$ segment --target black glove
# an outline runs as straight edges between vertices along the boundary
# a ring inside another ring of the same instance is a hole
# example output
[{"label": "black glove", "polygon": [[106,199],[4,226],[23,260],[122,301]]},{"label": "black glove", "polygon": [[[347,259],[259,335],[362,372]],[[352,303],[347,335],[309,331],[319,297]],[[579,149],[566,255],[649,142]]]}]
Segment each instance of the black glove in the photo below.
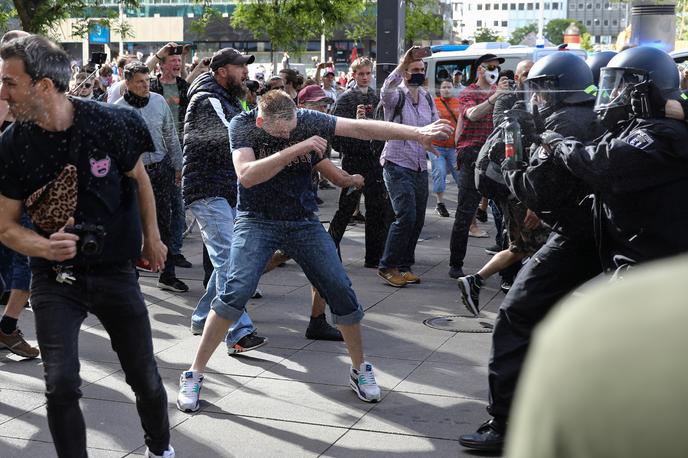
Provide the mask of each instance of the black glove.
[{"label": "black glove", "polygon": [[527,162],[514,160],[511,158],[507,158],[502,161],[500,166],[503,173],[511,171],[525,170],[528,166]]},{"label": "black glove", "polygon": [[[631,106],[634,116],[645,119],[652,118],[664,118],[667,99],[662,94],[660,90],[650,81],[644,81],[633,86],[631,93]],[[686,114],[684,110],[684,116]]]}]

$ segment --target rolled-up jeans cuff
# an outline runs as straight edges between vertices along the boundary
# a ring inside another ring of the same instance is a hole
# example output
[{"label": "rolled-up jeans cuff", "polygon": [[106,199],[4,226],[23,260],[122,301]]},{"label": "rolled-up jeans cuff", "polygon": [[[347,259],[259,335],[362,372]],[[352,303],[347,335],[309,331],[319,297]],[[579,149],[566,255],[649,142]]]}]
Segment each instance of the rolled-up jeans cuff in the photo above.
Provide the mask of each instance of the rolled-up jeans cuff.
[{"label": "rolled-up jeans cuff", "polygon": [[211,309],[222,318],[235,322],[239,320],[245,309],[238,309],[224,302],[217,296],[211,301]]},{"label": "rolled-up jeans cuff", "polygon": [[346,315],[337,315],[332,313],[333,320],[335,324],[348,325],[354,325],[360,323],[364,317],[364,313],[362,308],[359,303],[357,310]]}]

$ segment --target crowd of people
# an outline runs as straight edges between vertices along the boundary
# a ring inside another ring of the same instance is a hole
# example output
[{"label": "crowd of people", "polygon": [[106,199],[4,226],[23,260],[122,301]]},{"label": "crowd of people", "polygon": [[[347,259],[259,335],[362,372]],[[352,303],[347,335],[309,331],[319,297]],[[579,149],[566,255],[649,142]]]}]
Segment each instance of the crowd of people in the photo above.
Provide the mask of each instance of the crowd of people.
[{"label": "crowd of people", "polygon": [[[487,278],[501,272],[505,294],[493,330],[488,382],[490,419],[458,442],[471,449],[493,451],[503,449],[515,393],[534,330],[558,301],[601,273],[622,279],[637,264],[687,251],[683,238],[674,236],[688,216],[679,205],[657,205],[680,197],[688,185],[682,148],[688,134],[688,104],[679,91],[679,75],[669,55],[655,48],[640,47],[584,60],[563,50],[536,61],[523,60],[512,73],[502,72],[503,57],[487,53],[474,62],[466,86],[461,71],[441,78],[436,95],[427,92],[423,48],[411,47],[376,92],[373,81],[374,61],[362,56],[351,63],[349,83],[338,84],[331,64],[319,63],[312,80],[287,67],[270,78],[248,79],[254,56],[226,47],[187,68],[188,48],[170,42],[143,62],[135,56],[120,56],[115,67],[91,63],[74,72],[66,52],[44,37],[13,30],[2,38],[0,169],[0,278],[9,294],[0,324],[0,344],[22,357],[44,359],[48,422],[59,457],[86,456],[86,429],[80,408],[78,331],[88,312],[97,316],[105,327],[135,396],[149,456],[173,457],[165,391],[154,360],[148,315],[138,283],[137,269],[159,272],[158,287],[177,293],[189,291],[175,269],[193,267],[182,253],[186,211],[192,215],[203,237],[204,291],[190,317],[190,333],[202,336],[193,360],[180,375],[176,406],[185,413],[198,411],[207,362],[223,341],[230,356],[266,346],[269,337],[259,335],[245,307],[251,297],[260,297],[259,277],[290,258],[302,268],[312,286],[312,305],[306,338],[344,342],[351,360],[347,383],[363,402],[382,400],[372,364],[366,360],[361,334],[362,308],[341,261],[340,244],[363,199],[365,211],[365,268],[374,269],[382,280],[397,289],[423,281],[414,270],[416,246],[424,224],[431,189],[439,217],[451,217],[445,199],[449,174],[456,185],[458,200],[448,248],[449,277],[457,280],[459,296],[473,316],[481,315],[480,292]],[[475,221],[485,221],[490,207],[497,234],[490,261],[476,273],[463,272],[469,237],[486,237]],[[341,188],[338,205],[327,232],[318,218],[318,190],[333,186]],[[28,300],[35,313],[38,348],[29,345],[16,324]],[[341,169],[330,160],[333,149],[341,156]],[[522,422],[535,421],[533,413],[524,413]],[[326,320],[326,306],[332,311],[333,324]],[[530,431],[523,422],[514,430]]]}]

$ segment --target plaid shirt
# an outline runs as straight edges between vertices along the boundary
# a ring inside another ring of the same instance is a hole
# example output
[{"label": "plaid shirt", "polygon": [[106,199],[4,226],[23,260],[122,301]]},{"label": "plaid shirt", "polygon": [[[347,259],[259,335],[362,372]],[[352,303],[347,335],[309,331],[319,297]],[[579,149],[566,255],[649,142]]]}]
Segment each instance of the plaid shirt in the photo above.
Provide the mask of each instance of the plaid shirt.
[{"label": "plaid shirt", "polygon": [[493,115],[492,111],[480,120],[474,121],[469,120],[465,112],[470,108],[479,105],[489,98],[496,91],[496,86],[492,86],[490,90],[484,90],[475,84],[470,84],[467,88],[460,93],[458,103],[463,125],[457,144],[457,149],[472,146],[481,147],[489,136],[493,129]]}]

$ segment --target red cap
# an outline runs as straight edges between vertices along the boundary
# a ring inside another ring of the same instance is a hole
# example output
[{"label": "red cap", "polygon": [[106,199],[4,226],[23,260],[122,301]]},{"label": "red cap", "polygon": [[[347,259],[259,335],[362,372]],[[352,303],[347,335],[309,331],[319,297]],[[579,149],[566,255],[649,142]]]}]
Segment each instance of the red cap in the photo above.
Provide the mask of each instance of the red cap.
[{"label": "red cap", "polygon": [[325,91],[319,86],[314,84],[305,87],[299,92],[298,97],[298,104],[311,103],[322,102],[325,104],[330,104],[334,103],[334,100],[326,95]]}]

